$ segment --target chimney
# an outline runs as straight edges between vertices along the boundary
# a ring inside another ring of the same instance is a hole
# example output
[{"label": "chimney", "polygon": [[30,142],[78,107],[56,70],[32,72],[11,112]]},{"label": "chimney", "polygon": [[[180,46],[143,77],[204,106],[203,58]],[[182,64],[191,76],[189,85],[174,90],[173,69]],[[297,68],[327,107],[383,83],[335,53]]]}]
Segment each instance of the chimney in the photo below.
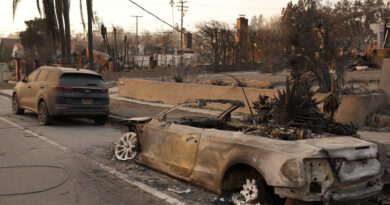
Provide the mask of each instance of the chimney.
[{"label": "chimney", "polygon": [[190,32],[186,32],[184,36],[184,48],[191,49],[192,47],[192,33]]},{"label": "chimney", "polygon": [[245,18],[244,15],[240,15],[240,16],[237,20],[236,32],[235,39],[236,43],[235,54],[235,60],[234,64],[248,64],[249,60],[248,49],[248,19]]}]

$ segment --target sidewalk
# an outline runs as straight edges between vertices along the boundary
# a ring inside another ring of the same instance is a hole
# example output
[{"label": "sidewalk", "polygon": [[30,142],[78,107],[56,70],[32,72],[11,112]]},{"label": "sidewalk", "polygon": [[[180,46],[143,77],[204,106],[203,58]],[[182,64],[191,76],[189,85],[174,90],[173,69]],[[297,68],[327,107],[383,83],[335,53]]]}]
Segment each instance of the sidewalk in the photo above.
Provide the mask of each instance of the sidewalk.
[{"label": "sidewalk", "polygon": [[5,90],[0,90],[0,95],[7,96],[8,97],[12,97],[12,94],[13,90],[11,89],[3,89]]}]

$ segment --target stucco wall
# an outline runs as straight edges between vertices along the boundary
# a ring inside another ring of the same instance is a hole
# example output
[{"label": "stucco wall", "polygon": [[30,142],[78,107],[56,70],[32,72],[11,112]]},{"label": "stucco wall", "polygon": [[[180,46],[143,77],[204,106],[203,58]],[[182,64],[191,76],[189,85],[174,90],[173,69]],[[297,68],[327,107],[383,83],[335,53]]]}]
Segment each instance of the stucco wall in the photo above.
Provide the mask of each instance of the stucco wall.
[{"label": "stucco wall", "polygon": [[[250,113],[243,93],[241,88],[225,86],[221,86],[194,84],[190,84],[167,82],[149,81],[145,80],[121,78],[117,81],[119,82],[118,93],[121,96],[148,101],[161,102],[171,104],[175,104],[183,102],[188,99],[225,99],[240,100],[246,103],[246,107],[238,109],[239,112]],[[366,121],[366,117],[371,113],[377,111],[385,105],[385,98],[383,94],[374,94],[376,95],[358,96],[342,96],[342,102],[336,115],[336,120],[340,122],[347,123],[352,122],[357,125],[364,126]],[[266,95],[272,97],[277,94],[277,91],[272,89],[262,89],[247,87],[244,89],[250,103],[258,99],[259,94]],[[207,107],[215,109],[224,109],[228,107],[227,105],[211,104]],[[326,94],[318,94],[314,97],[320,100],[324,98]]]},{"label": "stucco wall", "polygon": [[387,99],[387,105],[390,105],[390,58],[387,58],[383,60],[382,71],[380,79],[380,83],[379,85],[380,89],[381,89],[385,92]]}]

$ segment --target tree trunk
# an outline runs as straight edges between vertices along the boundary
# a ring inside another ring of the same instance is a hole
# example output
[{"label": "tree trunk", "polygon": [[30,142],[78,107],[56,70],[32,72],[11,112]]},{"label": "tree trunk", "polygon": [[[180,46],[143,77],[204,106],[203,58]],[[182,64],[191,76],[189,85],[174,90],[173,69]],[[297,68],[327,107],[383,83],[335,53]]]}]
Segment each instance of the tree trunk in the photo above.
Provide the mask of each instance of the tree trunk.
[{"label": "tree trunk", "polygon": [[93,69],[94,67],[94,63],[93,46],[93,42],[92,25],[93,17],[92,4],[92,0],[86,0],[87,11],[88,21],[88,44],[89,62],[89,69]]},{"label": "tree trunk", "polygon": [[66,48],[66,60],[69,65],[71,62],[71,40],[70,27],[69,10],[69,0],[63,0],[64,19],[65,23],[65,30]]},{"label": "tree trunk", "polygon": [[60,46],[62,57],[64,57],[66,56],[66,52],[65,47],[66,45],[64,29],[63,16],[63,10],[62,1],[60,0],[56,0],[55,2],[56,6],[56,10],[58,23],[59,28]]},{"label": "tree trunk", "polygon": [[51,0],[44,0],[43,2],[44,10],[44,14],[47,27],[49,35],[49,37],[51,41],[54,45],[53,44],[54,48],[56,46],[55,42],[56,44],[57,34],[56,36],[57,22],[56,20],[54,2]]}]

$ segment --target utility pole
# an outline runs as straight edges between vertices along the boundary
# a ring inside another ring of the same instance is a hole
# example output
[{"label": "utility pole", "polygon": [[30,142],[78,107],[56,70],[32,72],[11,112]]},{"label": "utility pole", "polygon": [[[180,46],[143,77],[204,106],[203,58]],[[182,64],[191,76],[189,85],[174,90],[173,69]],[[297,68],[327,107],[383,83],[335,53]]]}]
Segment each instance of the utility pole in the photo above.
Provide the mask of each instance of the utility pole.
[{"label": "utility pole", "polygon": [[138,31],[138,18],[140,17],[144,17],[142,16],[133,15],[131,16],[136,18],[136,47],[137,45],[136,50],[136,55],[138,55],[139,50],[139,46]]},{"label": "utility pole", "polygon": [[176,7],[178,7],[180,12],[181,12],[181,27],[180,31],[181,35],[180,46],[180,66],[182,66],[183,60],[183,23],[184,15],[188,8],[189,7],[184,5],[187,3],[188,3],[188,1],[182,0],[181,0],[177,3],[180,4]]}]

